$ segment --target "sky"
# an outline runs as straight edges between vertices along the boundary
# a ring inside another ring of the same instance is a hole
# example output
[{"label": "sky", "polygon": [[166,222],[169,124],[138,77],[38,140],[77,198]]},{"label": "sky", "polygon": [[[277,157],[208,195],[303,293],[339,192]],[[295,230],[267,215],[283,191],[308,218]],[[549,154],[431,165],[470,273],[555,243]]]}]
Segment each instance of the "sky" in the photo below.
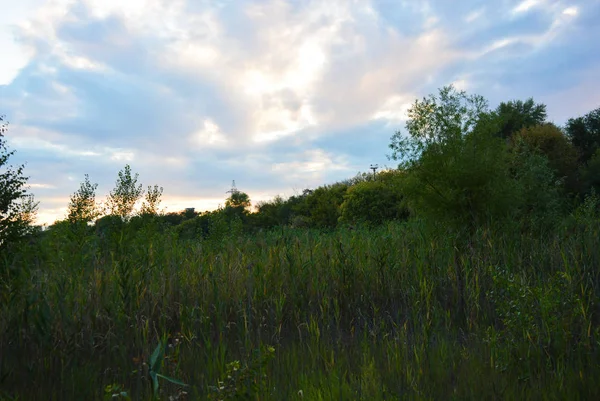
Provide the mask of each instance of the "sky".
[{"label": "sky", "polygon": [[349,178],[368,170],[371,164],[394,167],[386,156],[391,135],[404,129],[407,110],[414,101],[451,84],[470,93],[483,95],[493,108],[501,101],[532,98],[547,105],[549,119],[559,124],[600,107],[600,1],[502,0],[416,0],[408,1],[376,0],[46,0],[3,1],[0,19],[0,112],[10,124],[6,135],[10,148],[16,150],[12,163],[25,163],[31,191],[39,202],[38,223],[49,223],[65,217],[70,195],[78,189],[86,174],[99,185],[97,195],[101,201],[113,188],[119,171],[128,163],[144,185],[164,186],[163,205],[168,212],[194,206],[198,211],[214,209],[225,200],[234,179],[238,189],[249,194],[254,203]]}]

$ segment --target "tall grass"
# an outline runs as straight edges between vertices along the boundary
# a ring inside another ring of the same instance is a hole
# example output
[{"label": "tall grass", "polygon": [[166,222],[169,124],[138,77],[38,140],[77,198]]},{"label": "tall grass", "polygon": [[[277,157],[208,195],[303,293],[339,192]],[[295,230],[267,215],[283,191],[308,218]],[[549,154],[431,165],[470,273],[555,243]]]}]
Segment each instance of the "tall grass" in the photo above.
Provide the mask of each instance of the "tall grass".
[{"label": "tall grass", "polygon": [[[123,389],[133,399],[153,399],[153,389],[147,372],[150,355],[162,338],[169,344],[162,371],[190,385],[183,394],[175,383],[161,383],[161,399],[223,399],[237,395],[259,400],[526,399],[600,399],[599,306],[600,224],[595,220],[549,233],[530,236],[480,230],[467,242],[455,234],[431,230],[419,222],[393,223],[378,228],[324,232],[286,228],[249,237],[227,236],[205,240],[179,240],[173,232],[150,226],[135,230],[123,229],[102,237],[82,228],[57,230],[4,256],[0,266],[0,398],[26,400],[101,400],[107,387]],[[269,345],[275,350],[272,358],[260,359]]]}]

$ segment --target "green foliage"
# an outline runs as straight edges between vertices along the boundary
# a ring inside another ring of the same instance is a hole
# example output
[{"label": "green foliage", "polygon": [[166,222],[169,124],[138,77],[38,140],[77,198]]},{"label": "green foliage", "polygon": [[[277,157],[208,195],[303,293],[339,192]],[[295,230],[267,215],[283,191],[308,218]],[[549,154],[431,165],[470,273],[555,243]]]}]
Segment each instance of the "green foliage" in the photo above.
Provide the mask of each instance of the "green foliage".
[{"label": "green foliage", "polygon": [[115,187],[110,193],[107,200],[110,214],[126,219],[132,215],[135,204],[142,196],[144,192],[141,184],[137,185],[138,175],[132,176],[130,165],[126,165],[123,170],[119,171]]},{"label": "green foliage", "polygon": [[67,220],[73,223],[80,222],[84,222],[86,223],[94,220],[98,217],[100,213],[97,207],[95,197],[98,184],[90,182],[88,174],[85,174],[85,180],[81,184],[79,189],[75,193],[71,195],[68,210]]},{"label": "green foliage", "polygon": [[340,207],[344,200],[344,196],[349,186],[341,182],[333,185],[319,187],[304,196],[303,202],[295,207],[297,214],[307,217],[307,222],[311,227],[324,228],[335,228],[341,215]]},{"label": "green foliage", "polygon": [[[257,205],[257,213],[249,213],[249,195],[234,191],[222,209],[197,215],[194,211],[156,215],[162,188],[149,188],[143,214],[130,216],[143,191],[127,165],[109,199],[115,214],[98,219],[92,228],[84,222],[58,222],[27,242],[18,242],[0,260],[0,399],[188,399],[239,399],[279,400],[284,399],[599,399],[600,320],[596,316],[600,299],[598,238],[600,234],[600,199],[594,190],[596,155],[580,168],[582,180],[590,183],[591,190],[567,217],[560,172],[572,168],[573,150],[554,126],[531,123],[545,118],[545,108],[532,102],[513,102],[490,113],[484,99],[448,88],[415,103],[409,112],[408,135],[395,134],[390,147],[401,169],[362,176]],[[387,222],[407,217],[406,204],[414,217],[401,222]],[[347,222],[370,223],[348,228]],[[514,117],[502,123],[501,113]],[[88,182],[87,195],[96,188]]]},{"label": "green foliage", "polygon": [[229,198],[228,197],[225,204],[226,208],[231,208],[243,210],[247,209],[251,206],[251,202],[248,194],[240,191],[233,191]]},{"label": "green foliage", "polygon": [[402,137],[399,132],[392,137],[392,159],[401,161],[406,173],[403,188],[408,204],[417,215],[429,218],[434,221],[472,230],[479,226],[508,217],[514,209],[513,199],[516,190],[509,173],[510,160],[508,151],[503,141],[495,136],[496,125],[489,123],[484,125],[479,118],[486,112],[486,103],[480,96],[470,96],[449,87],[441,90],[438,97],[432,96],[414,104],[409,111],[409,119],[407,123],[408,137]]},{"label": "green foliage", "polygon": [[187,387],[188,385],[178,380],[160,373],[163,367],[165,361],[166,345],[166,341],[159,342],[149,359],[148,374],[150,376],[152,385],[153,398],[157,400],[159,399],[159,379],[162,379],[179,386],[183,387]]},{"label": "green foliage", "polygon": [[409,135],[405,137],[400,131],[393,135],[389,147],[392,151],[390,159],[401,162],[401,166],[408,167],[413,165],[424,151],[433,148],[442,148],[446,144],[455,142],[474,129],[481,115],[487,111],[487,103],[483,97],[476,95],[469,96],[463,91],[457,91],[452,85],[440,89],[438,96],[432,95],[416,101],[408,111],[408,121],[405,125]]},{"label": "green foliage", "polygon": [[600,147],[588,161],[586,165],[580,167],[579,172],[580,179],[582,184],[582,192],[586,194],[590,193],[593,189],[596,193],[600,193]]},{"label": "green foliage", "polygon": [[598,108],[581,117],[572,118],[567,121],[566,128],[566,132],[573,145],[579,150],[580,156],[580,163],[583,165],[588,162],[600,147],[600,108]]},{"label": "green foliage", "polygon": [[518,213],[514,215],[526,225],[540,229],[548,229],[560,221],[563,212],[564,200],[562,193],[562,182],[556,179],[556,173],[550,166],[547,156],[537,153],[533,153],[521,146],[521,150],[513,155],[512,168],[516,190],[514,194],[513,203]]},{"label": "green foliage", "polygon": [[557,178],[573,178],[576,172],[577,166],[577,151],[571,144],[560,129],[552,123],[543,124],[522,129],[513,138],[514,147],[525,147],[532,151],[543,155],[548,159],[549,167],[555,171]]},{"label": "green foliage", "polygon": [[118,400],[131,401],[131,397],[129,397],[128,392],[123,389],[121,385],[117,384],[112,384],[106,386],[104,390],[105,395],[104,396],[104,400],[107,401]]},{"label": "green foliage", "polygon": [[256,213],[255,224],[260,227],[269,228],[289,224],[292,214],[292,202],[284,200],[279,194],[270,201],[261,201],[256,206],[257,210]]},{"label": "green foliage", "polygon": [[261,348],[254,350],[252,357],[248,363],[242,365],[239,360],[234,361],[227,364],[225,372],[219,380],[216,386],[209,386],[209,400],[249,400],[256,399],[262,392],[268,392],[266,371],[267,365],[274,357],[275,349],[270,346],[262,346]]},{"label": "green foliage", "polygon": [[502,138],[506,139],[511,137],[515,133],[527,128],[542,125],[545,121],[547,116],[546,111],[546,106],[543,104],[536,104],[532,98],[524,102],[519,100],[503,102],[490,114],[498,125],[498,135]]},{"label": "green foliage", "polygon": [[9,243],[14,241],[23,236],[32,232],[32,225],[37,209],[38,204],[34,200],[32,195],[27,193],[26,184],[29,177],[23,176],[24,166],[13,166],[8,164],[10,158],[14,155],[15,151],[9,151],[4,136],[7,129],[7,123],[4,122],[4,117],[0,115],[0,249],[6,247]]},{"label": "green foliage", "polygon": [[163,191],[163,188],[158,186],[159,185],[154,185],[154,187],[148,185],[148,189],[145,194],[145,198],[140,211],[140,215],[147,215],[154,216],[159,214],[159,208]]},{"label": "green foliage", "polygon": [[[161,378],[158,374],[190,383],[189,399],[225,398],[225,394],[270,400],[291,399],[309,399],[442,399],[452,393],[459,399],[528,399],[536,397],[594,399],[598,397],[600,328],[594,312],[598,304],[598,220],[587,218],[598,203],[590,200],[578,221],[584,227],[573,232],[571,224],[548,233],[526,232],[522,235],[482,229],[473,233],[470,250],[456,250],[454,234],[431,231],[415,220],[372,228],[323,232],[287,228],[219,242],[179,243],[169,231],[155,232],[126,229],[102,251],[94,230],[75,235],[51,230],[33,245],[22,244],[0,262],[0,352],[0,376],[6,396],[24,399],[100,399],[108,395],[123,399],[151,399],[154,395],[152,371],[158,381],[161,400],[177,394],[179,386]],[[269,343],[277,346],[277,353],[267,364],[248,354],[248,350],[264,349]],[[171,347],[176,340],[163,340],[166,333],[180,332],[180,352]],[[461,292],[464,299],[464,313],[458,313]],[[119,383],[104,394],[106,383]]]},{"label": "green foliage", "polygon": [[176,231],[179,239],[198,239],[207,237],[209,233],[210,217],[209,213],[203,215],[192,218],[184,221],[180,224],[176,226]]},{"label": "green foliage", "polygon": [[408,216],[408,212],[403,204],[403,198],[399,182],[403,174],[396,172],[385,172],[379,174],[375,180],[369,181],[364,181],[351,186],[347,191],[344,197],[344,201],[340,207],[341,211],[340,221],[347,223],[365,223],[373,225],[378,225],[388,220],[406,219]]}]

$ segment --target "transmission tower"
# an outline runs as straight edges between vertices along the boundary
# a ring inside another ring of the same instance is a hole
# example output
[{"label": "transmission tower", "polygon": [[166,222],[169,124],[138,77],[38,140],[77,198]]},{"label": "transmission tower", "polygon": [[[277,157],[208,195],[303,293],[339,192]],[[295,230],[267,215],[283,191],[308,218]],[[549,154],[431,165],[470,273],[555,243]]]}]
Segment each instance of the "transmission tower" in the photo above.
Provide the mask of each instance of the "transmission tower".
[{"label": "transmission tower", "polygon": [[236,186],[235,181],[234,179],[232,182],[232,186],[230,190],[225,193],[229,193],[233,195],[233,194],[237,194],[239,192]]}]

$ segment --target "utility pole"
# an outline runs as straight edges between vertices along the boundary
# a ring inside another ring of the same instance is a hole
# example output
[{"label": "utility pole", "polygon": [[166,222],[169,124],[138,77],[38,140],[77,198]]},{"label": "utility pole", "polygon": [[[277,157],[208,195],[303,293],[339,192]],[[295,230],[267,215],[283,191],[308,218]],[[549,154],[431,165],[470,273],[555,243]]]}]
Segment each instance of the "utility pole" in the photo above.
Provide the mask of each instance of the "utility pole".
[{"label": "utility pole", "polygon": [[373,178],[375,181],[376,175],[376,170],[380,167],[376,164],[371,164],[370,167],[371,170],[373,170]]}]

